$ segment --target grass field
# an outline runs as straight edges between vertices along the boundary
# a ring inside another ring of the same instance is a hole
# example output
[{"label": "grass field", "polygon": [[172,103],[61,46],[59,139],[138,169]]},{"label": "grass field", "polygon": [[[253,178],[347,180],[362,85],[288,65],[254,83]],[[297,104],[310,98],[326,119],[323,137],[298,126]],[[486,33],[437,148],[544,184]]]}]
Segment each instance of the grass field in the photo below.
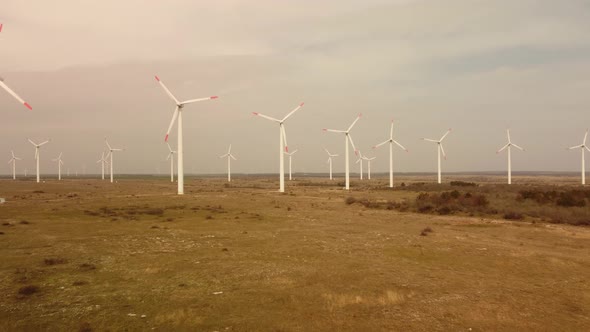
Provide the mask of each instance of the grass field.
[{"label": "grass field", "polygon": [[[542,213],[535,215],[536,202],[516,200],[519,190],[539,188],[546,191],[550,177],[523,177],[514,179],[523,187],[508,188],[497,183],[504,179],[473,177],[456,177],[462,181],[474,181],[484,184],[472,189],[417,184],[418,178],[395,179],[408,185],[388,190],[386,178],[361,182],[354,180],[351,192],[346,192],[337,184],[343,180],[304,179],[287,182],[287,193],[277,193],[278,182],[276,178],[236,179],[229,186],[224,179],[187,179],[184,197],[175,195],[175,185],[164,179],[120,179],[116,184],[90,179],[45,182],[0,180],[0,196],[8,201],[0,206],[0,291],[4,297],[0,302],[0,331],[149,331],[589,331],[590,323],[590,227],[559,224]],[[486,194],[490,201],[487,209],[457,211],[451,214],[415,213],[412,206],[421,192],[432,193],[455,190]],[[523,220],[504,220],[504,208],[525,211]],[[405,202],[411,205],[405,212],[387,208],[387,202]],[[561,188],[575,188],[576,178],[560,178]],[[583,219],[590,214],[588,205],[576,207],[576,216]],[[564,211],[568,208],[539,205],[538,209]],[[355,202],[346,204],[351,196]],[[364,201],[376,204],[357,204]]]}]

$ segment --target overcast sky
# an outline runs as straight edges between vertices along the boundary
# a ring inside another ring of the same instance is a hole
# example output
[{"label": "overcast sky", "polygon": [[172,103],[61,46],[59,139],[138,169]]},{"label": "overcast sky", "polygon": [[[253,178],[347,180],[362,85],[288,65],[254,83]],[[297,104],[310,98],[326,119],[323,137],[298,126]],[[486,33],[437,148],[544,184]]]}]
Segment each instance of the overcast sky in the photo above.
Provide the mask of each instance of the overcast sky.
[{"label": "overcast sky", "polygon": [[[23,159],[17,170],[34,169],[34,149],[26,139],[53,141],[41,149],[42,172],[56,173],[57,164],[50,161],[63,151],[64,168],[95,173],[106,135],[113,146],[127,149],[115,155],[115,173],[166,173],[169,167],[164,137],[174,106],[154,79],[156,73],[180,100],[216,95],[221,98],[187,106],[184,111],[185,172],[223,173],[227,163],[217,157],[225,153],[230,142],[237,160],[232,165],[233,172],[260,173],[278,172],[278,125],[252,115],[253,111],[281,118],[303,101],[306,105],[286,122],[289,148],[299,150],[293,160],[294,172],[327,172],[325,148],[342,156],[334,159],[334,171],[344,171],[344,137],[322,132],[321,128],[346,129],[360,112],[363,116],[351,133],[358,148],[367,155],[376,157],[372,171],[388,171],[388,148],[372,150],[372,146],[388,138],[390,119],[395,119],[395,138],[411,151],[395,150],[395,170],[406,172],[436,172],[436,146],[419,138],[440,138],[450,126],[453,130],[444,143],[448,158],[443,164],[443,171],[490,171],[506,169],[506,156],[494,153],[506,143],[505,129],[510,126],[513,140],[527,151],[513,151],[514,171],[580,171],[580,151],[567,151],[565,147],[580,144],[590,120],[590,1],[575,0],[484,0],[260,1],[207,1],[175,0],[166,1],[4,0],[0,6],[0,77],[34,107],[31,112],[0,90],[0,154],[5,160],[0,173],[10,174],[10,150]],[[176,147],[176,127],[169,141]]]}]

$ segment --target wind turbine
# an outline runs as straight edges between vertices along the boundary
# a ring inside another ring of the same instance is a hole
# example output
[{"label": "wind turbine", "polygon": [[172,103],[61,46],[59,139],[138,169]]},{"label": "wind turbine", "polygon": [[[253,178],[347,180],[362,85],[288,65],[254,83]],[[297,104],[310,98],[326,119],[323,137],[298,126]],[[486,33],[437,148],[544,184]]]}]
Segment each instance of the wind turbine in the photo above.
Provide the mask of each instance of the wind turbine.
[{"label": "wind turbine", "polygon": [[360,163],[360,180],[363,180],[363,158],[362,154],[359,149],[358,154],[358,158],[356,162],[356,163]]},{"label": "wind turbine", "polygon": [[225,154],[219,157],[219,158],[223,158],[227,157],[228,175],[228,182],[232,181],[231,180],[231,159],[236,160],[237,160],[231,153],[231,143],[229,146],[228,152]]},{"label": "wind turbine", "polygon": [[169,90],[157,76],[154,77],[165,91],[168,96],[173,100],[176,105],[176,107],[166,134],[165,139],[166,143],[168,140],[169,134],[176,119],[178,118],[178,123],[177,128],[178,132],[177,137],[178,141],[177,146],[178,156],[177,154],[178,162],[177,180],[178,186],[178,195],[184,194],[184,180],[183,157],[183,135],[182,128],[183,130],[182,119],[182,111],[185,105],[201,101],[209,100],[219,98],[216,96],[214,96],[196,99],[192,99],[180,102]]},{"label": "wind turbine", "polygon": [[61,158],[62,157],[62,153],[60,153],[60,155],[55,159],[52,160],[55,161],[58,163],[58,180],[61,180],[61,165],[63,165],[63,162]]},{"label": "wind turbine", "polygon": [[289,180],[292,180],[292,156],[298,151],[297,149],[293,151],[289,153],[290,152],[285,152],[285,154],[289,156]]},{"label": "wind turbine", "polygon": [[279,123],[279,167],[280,185],[279,192],[284,192],[284,161],[283,146],[286,153],[288,151],[288,147],[285,129],[284,126],[284,122],[305,104],[302,102],[282,119],[281,120],[270,117],[257,112],[253,112],[253,114],[272,121]]},{"label": "wind turbine", "polygon": [[446,155],[443,148],[442,143],[443,141],[446,137],[451,131],[451,129],[449,129],[439,140],[435,140],[431,139],[423,138],[423,140],[431,142],[437,143],[438,159],[438,183],[441,184],[441,152],[446,161]]},{"label": "wind turbine", "polygon": [[[167,160],[170,160],[171,164],[170,165],[171,178],[171,182],[174,182],[174,153],[175,155],[176,151],[172,150],[170,145],[167,142],[167,145],[169,149],[169,153],[167,157]],[[159,170],[158,171],[159,173]]]},{"label": "wind turbine", "polygon": [[586,140],[588,135],[588,130],[587,130],[584,136],[584,137],[583,141],[581,145],[575,146],[568,148],[568,150],[577,149],[575,148],[580,148],[582,153],[582,168],[581,172],[582,178],[582,185],[585,185],[585,172],[586,174],[585,167],[585,150],[588,150],[590,153],[590,150],[586,144]]},{"label": "wind turbine", "polygon": [[394,143],[402,149],[408,152],[408,150],[395,140],[393,138],[393,127],[394,123],[392,119],[391,123],[390,132],[390,138],[387,140],[374,146],[373,149],[375,149],[387,143],[389,143],[389,164],[390,182],[389,187],[393,189],[393,145]]},{"label": "wind turbine", "polygon": [[13,180],[16,179],[16,160],[20,160],[22,159],[15,156],[13,151],[11,150],[12,157],[8,162],[8,163],[12,163],[13,175]]},{"label": "wind turbine", "polygon": [[[97,162],[97,163],[101,163],[101,168],[102,180],[106,179],[105,178],[105,164],[108,164],[107,158],[109,157],[110,151],[105,157],[104,150],[101,155],[101,157]],[[68,169],[68,176],[69,174],[69,167]]]},{"label": "wind turbine", "polygon": [[372,179],[371,178],[371,161],[375,159],[376,157],[369,158],[365,156],[360,157],[367,162],[368,168],[368,180]]},{"label": "wind turbine", "polygon": [[35,146],[35,151],[36,167],[36,171],[37,183],[41,182],[40,181],[40,171],[39,167],[40,151],[40,147],[51,141],[49,140],[45,141],[39,144],[37,144],[30,139],[27,140],[31,143],[31,144]]},{"label": "wind turbine", "polygon": [[105,138],[105,142],[108,148],[110,156],[110,182],[113,183],[113,152],[122,151],[125,149],[113,148],[112,148],[108,142],[106,136]]},{"label": "wind turbine", "polygon": [[327,129],[323,129],[324,131],[329,132],[341,133],[345,134],[345,189],[349,191],[349,150],[348,146],[349,140],[356,155],[357,151],[355,147],[352,139],[350,135],[350,131],[360,118],[363,115],[359,114],[358,116],[349,127],[347,130],[339,130]]},{"label": "wind turbine", "polygon": [[7,92],[26,107],[30,110],[32,110],[32,109],[31,105],[26,102],[21,98],[11,89],[4,83],[4,80],[1,76],[0,78],[0,86],[2,86],[6,92]]},{"label": "wind turbine", "polygon": [[498,154],[504,150],[507,149],[508,159],[508,184],[511,184],[511,147],[513,146],[518,149],[522,151],[524,151],[524,149],[517,145],[511,142],[510,132],[507,128],[507,133],[508,143],[495,153],[497,153]]},{"label": "wind turbine", "polygon": [[324,149],[328,155],[329,158],[328,159],[327,163],[329,163],[330,176],[330,180],[332,180],[333,179],[332,174],[332,157],[336,157],[339,155],[337,154],[331,154],[325,147]]}]

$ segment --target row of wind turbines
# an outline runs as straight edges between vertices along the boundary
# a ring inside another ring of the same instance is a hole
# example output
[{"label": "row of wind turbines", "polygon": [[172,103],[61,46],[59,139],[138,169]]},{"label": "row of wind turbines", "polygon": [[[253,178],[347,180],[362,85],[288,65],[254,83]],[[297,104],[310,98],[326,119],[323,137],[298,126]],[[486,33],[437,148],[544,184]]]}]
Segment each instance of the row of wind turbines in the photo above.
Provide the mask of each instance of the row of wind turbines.
[{"label": "row of wind turbines", "polygon": [[[173,181],[173,170],[174,166],[173,155],[177,154],[177,182],[179,195],[184,194],[183,131],[183,111],[185,106],[197,102],[218,99],[214,96],[179,101],[159,78],[155,76],[156,80],[168,96],[175,104],[175,108],[165,136],[165,142],[168,143],[168,139],[173,126],[177,123],[177,148],[175,152],[168,144],[169,152],[168,158],[171,162],[171,181]],[[285,121],[305,105],[302,102],[284,117],[279,119],[256,112],[252,114],[279,124],[279,192],[285,192],[285,185],[284,155],[289,155],[289,163],[291,167],[291,158],[297,151],[289,152],[285,127]],[[361,113],[346,130],[324,129],[325,132],[330,132],[344,135],[345,147],[345,189],[349,191],[350,185],[349,152],[349,143],[358,157],[357,163],[360,163],[362,176],[362,161],[368,161],[369,173],[368,175],[370,179],[370,161],[374,159],[363,156],[356,148],[350,133],[353,128],[360,119]],[[389,139],[373,147],[377,148],[389,143],[389,166],[390,180],[389,186],[393,187],[393,144],[408,152],[408,150],[393,138],[393,121],[391,122]],[[423,140],[437,144],[437,173],[438,183],[442,183],[441,168],[441,156],[446,159],[445,151],[442,143],[452,130],[450,128],[439,140],[423,138]],[[508,184],[512,183],[511,168],[511,147],[524,151],[524,149],[512,142],[509,129],[507,132],[508,143],[496,153],[507,150],[508,156]],[[582,184],[585,184],[585,150],[590,150],[586,145],[587,131],[581,144],[568,149],[582,148]],[[31,111],[32,107],[7,86],[2,78],[0,78],[0,86],[18,101]],[[105,142],[108,148],[107,158],[110,158],[110,179],[113,183],[113,152],[123,151],[124,149],[112,148],[105,137]],[[231,144],[228,152],[219,158],[227,158],[228,166],[228,180],[231,180],[231,160],[237,160],[231,153]],[[37,144],[28,139],[36,148],[35,157],[37,164],[37,182],[39,182],[39,148],[50,141]],[[104,166],[108,163],[103,153],[99,161],[102,165],[102,176],[104,180]],[[330,168],[330,177],[332,180],[332,158],[336,156],[327,151]],[[21,160],[13,155],[13,157],[9,162],[13,162],[13,177],[15,176],[16,160]],[[61,179],[61,166],[63,162],[60,155],[57,159]],[[292,178],[290,166],[289,178]]]}]

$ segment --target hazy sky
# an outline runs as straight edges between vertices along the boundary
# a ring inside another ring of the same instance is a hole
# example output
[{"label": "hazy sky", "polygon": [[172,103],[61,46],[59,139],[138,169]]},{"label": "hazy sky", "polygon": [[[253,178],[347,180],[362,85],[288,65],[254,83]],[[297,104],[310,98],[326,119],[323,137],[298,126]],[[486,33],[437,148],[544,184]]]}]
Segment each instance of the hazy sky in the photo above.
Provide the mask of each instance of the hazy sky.
[{"label": "hazy sky", "polygon": [[[322,132],[321,128],[346,129],[359,112],[364,115],[352,132],[356,146],[367,155],[376,156],[372,171],[388,171],[388,148],[372,151],[371,147],[387,138],[391,118],[396,120],[395,138],[410,150],[410,154],[395,149],[395,170],[407,172],[436,171],[436,146],[419,138],[438,138],[450,127],[454,128],[444,144],[449,159],[443,163],[443,171],[485,171],[506,169],[506,156],[494,152],[506,143],[505,129],[510,126],[514,142],[528,150],[513,152],[513,170],[579,171],[580,151],[565,151],[565,147],[580,144],[586,128],[590,126],[590,1],[520,0],[289,1],[195,1],[183,0],[160,1],[4,0],[0,6],[0,77],[35,108],[32,113],[0,90],[0,154],[5,160],[0,173],[9,174],[10,149],[24,159],[17,168],[33,170],[34,149],[25,139],[53,140],[41,150],[43,172],[56,173],[57,163],[49,161],[63,151],[64,168],[96,172],[105,134],[113,146],[127,149],[114,157],[117,173],[166,173],[169,167],[164,137],[174,106],[154,79],[156,73],[180,100],[219,94],[219,100],[186,106],[184,113],[185,171],[201,173],[224,173],[227,164],[218,158],[231,142],[237,161],[231,165],[234,172],[257,173],[278,171],[278,125],[251,115],[253,111],[280,118],[304,100],[306,106],[285,123],[290,149],[300,149],[294,157],[294,171],[327,172],[325,148],[342,156],[334,160],[334,171],[344,171],[344,137]],[[170,141],[176,146],[176,127]]]}]

